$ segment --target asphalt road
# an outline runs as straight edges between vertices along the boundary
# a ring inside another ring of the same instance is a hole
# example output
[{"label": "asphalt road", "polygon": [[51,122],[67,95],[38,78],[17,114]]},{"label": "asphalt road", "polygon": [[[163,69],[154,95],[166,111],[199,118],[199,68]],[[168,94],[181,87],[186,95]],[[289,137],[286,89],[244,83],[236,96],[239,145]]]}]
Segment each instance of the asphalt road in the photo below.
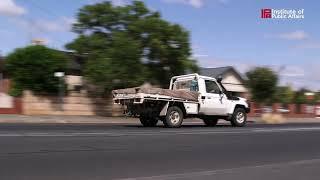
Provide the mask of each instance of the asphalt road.
[{"label": "asphalt road", "polygon": [[243,128],[234,128],[229,126],[207,127],[200,125],[188,125],[178,129],[166,129],[162,127],[150,128],[144,128],[138,125],[113,124],[85,125],[40,124],[36,125],[16,124],[0,124],[0,180],[12,179],[52,180],[75,179],[79,180],[112,179],[215,179],[221,180],[230,179],[245,180],[252,179],[256,180],[285,179],[291,180],[300,179],[320,179],[320,124],[258,125],[249,125]]}]

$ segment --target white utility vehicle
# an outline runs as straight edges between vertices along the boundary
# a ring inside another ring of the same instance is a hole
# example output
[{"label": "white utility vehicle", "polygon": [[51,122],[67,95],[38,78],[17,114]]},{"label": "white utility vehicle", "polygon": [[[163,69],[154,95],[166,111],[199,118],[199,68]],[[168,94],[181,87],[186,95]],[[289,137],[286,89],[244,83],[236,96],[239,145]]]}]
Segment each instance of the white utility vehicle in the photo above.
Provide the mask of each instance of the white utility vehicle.
[{"label": "white utility vehicle", "polygon": [[243,126],[246,124],[247,114],[250,110],[249,103],[243,98],[232,96],[223,86],[221,82],[222,78],[215,78],[193,74],[189,74],[187,75],[175,76],[171,78],[169,89],[151,88],[145,88],[141,87],[113,90],[113,97],[114,103],[124,105],[126,115],[137,116],[140,118],[140,122],[145,126],[155,126],[159,120],[164,122],[165,127],[180,127],[184,118],[193,117],[201,118],[207,126],[215,126],[220,118],[229,121],[230,121],[233,126]]}]

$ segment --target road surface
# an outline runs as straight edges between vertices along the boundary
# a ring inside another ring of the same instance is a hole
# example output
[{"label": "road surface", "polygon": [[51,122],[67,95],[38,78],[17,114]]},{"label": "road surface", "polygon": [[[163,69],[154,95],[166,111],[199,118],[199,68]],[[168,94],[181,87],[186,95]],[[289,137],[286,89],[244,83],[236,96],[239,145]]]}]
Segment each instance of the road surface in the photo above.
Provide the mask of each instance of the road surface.
[{"label": "road surface", "polygon": [[290,180],[299,179],[320,179],[320,124],[295,124],[273,125],[249,125],[243,128],[234,128],[229,126],[205,127],[199,124],[188,125],[178,129],[166,129],[162,127],[150,128],[144,128],[139,125],[130,124],[88,124],[84,125],[42,124],[0,124],[0,180],[15,179],[50,180],[75,179],[79,180],[134,179],[213,179],[225,180],[229,179],[246,180],[251,179],[255,180],[286,179]]}]

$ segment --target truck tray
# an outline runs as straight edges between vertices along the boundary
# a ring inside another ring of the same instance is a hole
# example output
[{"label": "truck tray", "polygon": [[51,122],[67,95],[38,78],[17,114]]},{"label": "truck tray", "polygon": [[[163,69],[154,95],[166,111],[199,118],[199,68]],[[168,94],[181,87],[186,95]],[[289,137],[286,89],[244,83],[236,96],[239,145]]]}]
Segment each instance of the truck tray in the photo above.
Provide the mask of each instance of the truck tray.
[{"label": "truck tray", "polygon": [[199,92],[196,92],[184,90],[174,90],[158,88],[147,88],[139,87],[135,87],[133,88],[129,88],[113,90],[112,93],[113,94],[130,94],[143,93],[148,94],[161,95],[170,96],[176,98],[180,98],[191,101],[198,101]]}]

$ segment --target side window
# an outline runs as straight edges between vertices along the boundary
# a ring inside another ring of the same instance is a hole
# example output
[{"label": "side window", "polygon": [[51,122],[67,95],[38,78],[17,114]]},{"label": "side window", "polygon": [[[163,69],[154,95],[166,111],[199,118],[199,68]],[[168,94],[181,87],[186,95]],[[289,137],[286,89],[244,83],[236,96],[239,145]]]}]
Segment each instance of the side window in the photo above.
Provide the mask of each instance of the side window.
[{"label": "side window", "polygon": [[176,90],[181,90],[194,91],[198,91],[198,84],[197,80],[186,80],[182,81],[178,81],[174,82],[173,89]]},{"label": "side window", "polygon": [[218,94],[220,91],[220,90],[216,82],[208,80],[205,80],[206,90],[207,93],[214,93]]},{"label": "side window", "polygon": [[198,89],[198,84],[197,80],[192,80],[191,83],[190,87],[190,91],[196,91],[197,93]]}]

